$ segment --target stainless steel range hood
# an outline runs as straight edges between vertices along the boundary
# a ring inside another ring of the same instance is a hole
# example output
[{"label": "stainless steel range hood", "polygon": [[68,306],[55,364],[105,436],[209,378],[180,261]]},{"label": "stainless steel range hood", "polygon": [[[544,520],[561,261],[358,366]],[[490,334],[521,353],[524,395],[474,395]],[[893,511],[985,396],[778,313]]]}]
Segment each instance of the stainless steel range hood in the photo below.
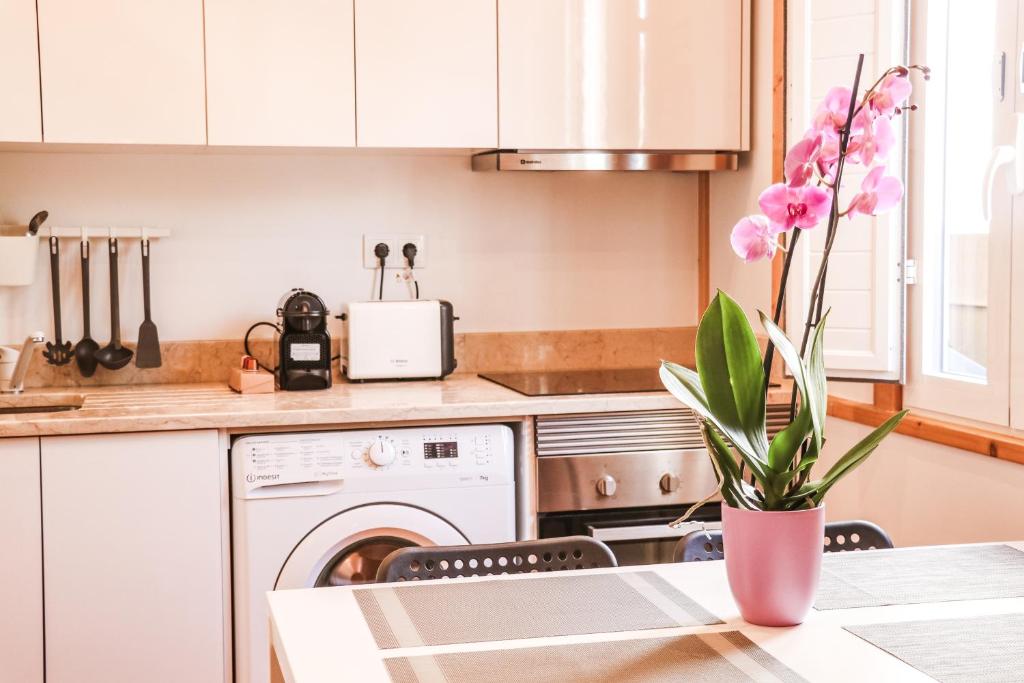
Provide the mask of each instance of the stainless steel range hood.
[{"label": "stainless steel range hood", "polygon": [[737,170],[738,154],[734,152],[622,151],[595,151],[495,150],[475,154],[472,158],[472,170],[477,171],[659,171],[680,172]]}]

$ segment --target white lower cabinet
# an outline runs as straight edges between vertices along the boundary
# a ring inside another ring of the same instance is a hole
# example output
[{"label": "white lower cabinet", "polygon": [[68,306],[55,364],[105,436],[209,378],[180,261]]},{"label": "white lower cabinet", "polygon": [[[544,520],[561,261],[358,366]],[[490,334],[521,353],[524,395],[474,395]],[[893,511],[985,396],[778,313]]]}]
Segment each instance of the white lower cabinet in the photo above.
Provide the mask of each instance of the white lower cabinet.
[{"label": "white lower cabinet", "polygon": [[0,461],[3,471],[0,481],[0,545],[2,556],[0,572],[0,680],[24,683],[43,683],[43,595],[40,505],[40,458],[38,438],[0,438]]},{"label": "white lower cabinet", "polygon": [[216,430],[176,432],[52,437],[41,438],[41,461],[45,603],[46,679],[55,683],[137,683],[208,683],[230,680],[227,525],[226,457],[220,451]]}]

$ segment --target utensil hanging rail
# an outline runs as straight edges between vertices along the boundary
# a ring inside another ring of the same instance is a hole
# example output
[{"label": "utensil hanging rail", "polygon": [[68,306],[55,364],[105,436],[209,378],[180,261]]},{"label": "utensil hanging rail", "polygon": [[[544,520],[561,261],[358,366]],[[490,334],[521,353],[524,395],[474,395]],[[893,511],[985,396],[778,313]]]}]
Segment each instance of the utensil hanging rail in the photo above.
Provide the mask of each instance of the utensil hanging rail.
[{"label": "utensil hanging rail", "polygon": [[52,227],[49,234],[55,237],[81,240],[86,239],[106,239],[110,238],[125,239],[156,239],[170,237],[171,231],[167,229],[120,227]]}]

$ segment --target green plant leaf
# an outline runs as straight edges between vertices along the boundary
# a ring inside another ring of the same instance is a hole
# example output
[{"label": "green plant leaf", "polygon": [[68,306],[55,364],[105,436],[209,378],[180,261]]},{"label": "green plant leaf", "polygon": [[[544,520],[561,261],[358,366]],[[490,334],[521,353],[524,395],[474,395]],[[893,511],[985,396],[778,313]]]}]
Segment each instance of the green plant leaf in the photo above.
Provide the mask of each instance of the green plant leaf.
[{"label": "green plant leaf", "polygon": [[[769,447],[768,458],[769,467],[777,473],[781,473],[789,469],[795,456],[811,431],[811,419],[810,412],[802,405],[795,419],[785,428],[776,434],[772,439]],[[805,461],[801,459],[801,464]]]},{"label": "green plant leaf", "polygon": [[[659,374],[664,385],[677,399],[692,410],[701,418],[711,423],[735,444],[734,435],[729,433],[726,427],[722,425],[709,408],[698,374],[692,370],[671,362],[663,361]],[[743,448],[736,446],[736,451],[763,485],[770,476],[770,471],[766,468],[765,463],[749,452],[745,452]],[[728,446],[723,444],[735,467],[735,461]],[[735,477],[741,480],[737,465]],[[711,430],[720,439],[718,433]]]},{"label": "green plant leaf", "polygon": [[664,386],[674,397],[696,413],[700,418],[711,419],[711,413],[699,377],[695,371],[680,365],[667,361],[662,361],[659,376]]},{"label": "green plant leaf", "polygon": [[[791,374],[800,394],[801,402],[801,409],[806,407],[810,413],[813,441],[820,452],[823,441],[824,417],[827,406],[827,395],[819,393],[811,385],[809,378],[810,372],[795,346],[778,326],[762,312],[759,311],[762,324]],[[820,344],[820,340],[816,334],[815,343]],[[824,329],[822,324],[818,329]]]},{"label": "green plant leaf", "polygon": [[[701,423],[701,432],[718,481],[718,489],[726,503],[734,507],[748,507],[742,503],[743,493],[735,483],[739,477],[739,471],[734,458],[728,448],[720,438],[715,442],[712,435],[717,436],[714,430],[710,428],[706,422]],[[683,517],[688,517],[695,508],[691,507]]]},{"label": "green plant leaf", "polygon": [[742,308],[724,292],[719,291],[703,315],[697,334],[696,347],[697,369],[713,422],[741,453],[763,463],[767,460],[768,443],[765,428],[765,408],[764,379],[760,349],[753,331]]},{"label": "green plant leaf", "polygon": [[827,385],[824,361],[824,333],[827,319],[830,311],[826,311],[816,326],[807,364],[807,402],[812,418],[812,423],[815,429],[815,444],[820,452],[824,438],[825,424],[827,413]]},{"label": "green plant leaf", "polygon": [[885,437],[896,427],[909,411],[903,410],[891,417],[855,445],[835,463],[821,479],[807,482],[791,495],[786,497],[786,501],[798,500],[810,496],[816,505],[819,505],[828,491],[832,486],[866,460],[874,451]]}]

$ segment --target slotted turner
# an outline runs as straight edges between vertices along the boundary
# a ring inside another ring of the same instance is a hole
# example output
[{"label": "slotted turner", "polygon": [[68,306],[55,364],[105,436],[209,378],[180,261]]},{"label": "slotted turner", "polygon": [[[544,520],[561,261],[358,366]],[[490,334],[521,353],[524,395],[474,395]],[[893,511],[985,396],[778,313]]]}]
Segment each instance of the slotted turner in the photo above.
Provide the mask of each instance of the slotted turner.
[{"label": "slotted turner", "polygon": [[45,351],[42,353],[49,363],[56,366],[62,366],[68,364],[73,358],[72,346],[71,342],[63,342],[62,337],[61,306],[60,295],[60,282],[59,241],[57,237],[51,236],[49,240],[53,308],[54,314],[55,342],[47,342]]},{"label": "slotted turner", "polygon": [[136,350],[136,366],[140,368],[157,368],[162,364],[157,327],[151,318],[150,291],[150,243],[149,239],[143,239],[141,244],[144,311],[144,320],[140,326],[138,334],[138,344]]}]

